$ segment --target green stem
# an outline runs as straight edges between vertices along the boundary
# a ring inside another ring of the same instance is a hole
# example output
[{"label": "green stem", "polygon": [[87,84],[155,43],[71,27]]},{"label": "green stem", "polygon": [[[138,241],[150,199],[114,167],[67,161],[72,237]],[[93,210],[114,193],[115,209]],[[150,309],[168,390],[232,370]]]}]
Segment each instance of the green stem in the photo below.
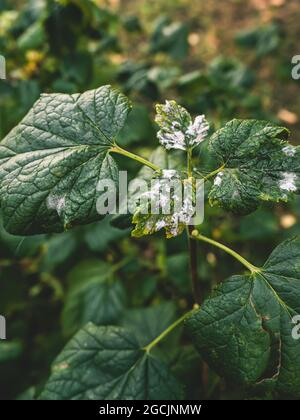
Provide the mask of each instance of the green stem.
[{"label": "green stem", "polygon": [[236,259],[248,269],[252,274],[257,273],[261,271],[261,269],[255,266],[246,260],[246,259],[236,252],[228,247],[214,240],[204,236],[200,234],[198,230],[194,230],[192,233],[192,237],[195,239],[208,243],[221,249]]},{"label": "green stem", "polygon": [[220,172],[225,168],[225,164],[223,164],[223,165],[214,171],[203,177],[203,180],[206,181],[212,177],[216,175]]},{"label": "green stem", "polygon": [[142,349],[148,353],[161,341],[169,334],[197,309],[199,309],[199,305],[195,305],[194,309],[193,309],[185,314],[180,318],[172,324],[157,337],[149,344]]},{"label": "green stem", "polygon": [[196,303],[199,304],[202,302],[203,295],[200,283],[198,277],[198,254],[197,243],[196,241],[192,239],[191,235],[194,230],[194,226],[188,226],[187,229],[189,245],[190,267],[190,272],[192,284],[192,288],[194,297]]},{"label": "green stem", "polygon": [[130,256],[128,257],[127,257],[117,263],[113,265],[111,271],[112,269],[112,273],[115,273],[121,269],[128,264],[128,262],[132,261],[133,259],[134,258]]},{"label": "green stem", "polygon": [[187,168],[188,176],[190,179],[193,175],[192,166],[192,150],[190,149],[188,149],[187,154]]},{"label": "green stem", "polygon": [[154,170],[155,171],[161,171],[161,168],[147,160],[135,154],[125,150],[120,147],[116,145],[110,149],[110,152],[116,153],[127,157],[136,161]]},{"label": "green stem", "polygon": [[[189,245],[190,267],[190,272],[192,284],[193,293],[196,304],[200,304],[202,299],[202,293],[198,277],[198,262],[197,243],[191,239],[191,234],[195,227],[193,226],[187,226],[187,230]],[[188,149],[187,154],[187,169],[188,177],[191,179],[193,175],[192,162],[192,149]]]}]

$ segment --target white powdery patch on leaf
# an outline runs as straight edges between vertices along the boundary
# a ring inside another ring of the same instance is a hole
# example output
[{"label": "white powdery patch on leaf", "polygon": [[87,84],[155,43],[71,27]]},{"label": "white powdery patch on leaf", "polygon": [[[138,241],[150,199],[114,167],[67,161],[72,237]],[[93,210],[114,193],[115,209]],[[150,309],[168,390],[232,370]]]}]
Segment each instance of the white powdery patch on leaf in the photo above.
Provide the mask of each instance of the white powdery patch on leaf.
[{"label": "white powdery patch on leaf", "polygon": [[190,138],[188,142],[190,147],[201,143],[206,137],[209,129],[209,125],[207,121],[206,120],[205,115],[200,115],[195,118],[194,122],[190,124],[188,128],[186,133]]},{"label": "white powdery patch on leaf", "polygon": [[180,131],[175,131],[172,133],[165,132],[161,130],[160,130],[157,135],[158,138],[162,146],[163,146],[168,150],[173,149],[186,150],[185,137],[185,135]]},{"label": "white powdery patch on leaf", "polygon": [[179,178],[180,176],[177,170],[170,169],[166,170],[166,169],[162,171],[162,173],[161,177],[166,179]]},{"label": "white powdery patch on leaf", "polygon": [[165,227],[166,226],[166,222],[163,220],[161,220],[157,222],[155,226],[156,231],[158,231]]},{"label": "white powdery patch on leaf", "polygon": [[173,219],[172,220],[174,224],[174,232],[172,232],[175,236],[179,234],[180,232],[180,227],[183,225],[190,225],[195,213],[195,206],[192,197],[189,196],[184,199],[181,209],[176,213],[173,215]]},{"label": "white powdery patch on leaf", "polygon": [[158,208],[162,209],[169,204],[171,205],[172,200],[177,199],[173,191],[172,193],[172,181],[177,181],[181,183],[180,178],[180,173],[176,170],[171,169],[169,170],[163,170],[160,177],[156,179],[154,178],[151,183],[150,189],[142,194],[140,198],[152,201],[154,201]]},{"label": "white powdery patch on leaf", "polygon": [[223,172],[219,172],[214,181],[214,185],[216,186],[220,186],[222,182],[222,178],[224,174]]},{"label": "white powdery patch on leaf", "polygon": [[163,146],[168,150],[173,149],[186,150],[189,148],[194,147],[201,143],[206,138],[209,129],[209,125],[204,115],[197,116],[193,122],[192,119],[186,109],[180,106],[174,101],[166,101],[165,105],[157,105],[156,123],[159,125],[160,129],[157,136],[162,146]]},{"label": "white powdery patch on leaf", "polygon": [[289,146],[285,146],[282,150],[282,151],[286,156],[291,157],[295,156],[296,152],[296,148],[294,146],[288,145]]},{"label": "white powdery patch on leaf", "polygon": [[282,174],[283,176],[283,178],[279,181],[279,185],[280,189],[290,192],[292,192],[297,191],[297,187],[296,184],[297,178],[298,178],[296,174],[292,172],[286,172]]},{"label": "white powdery patch on leaf", "polygon": [[[175,170],[163,170],[160,178],[153,179],[154,183],[151,183],[151,188],[141,196],[142,200],[134,216],[133,221],[137,226],[133,233],[135,235],[141,236],[155,233],[164,229],[168,238],[180,235],[184,230],[186,226],[190,224],[195,214],[196,207],[194,201],[194,191],[191,183],[190,190],[181,178],[179,173]],[[155,213],[152,207],[153,202],[156,206]],[[173,182],[175,179],[176,183]]]},{"label": "white powdery patch on leaf", "polygon": [[65,197],[63,196],[49,195],[47,199],[46,204],[48,209],[55,210],[59,216],[61,216],[65,208]]}]

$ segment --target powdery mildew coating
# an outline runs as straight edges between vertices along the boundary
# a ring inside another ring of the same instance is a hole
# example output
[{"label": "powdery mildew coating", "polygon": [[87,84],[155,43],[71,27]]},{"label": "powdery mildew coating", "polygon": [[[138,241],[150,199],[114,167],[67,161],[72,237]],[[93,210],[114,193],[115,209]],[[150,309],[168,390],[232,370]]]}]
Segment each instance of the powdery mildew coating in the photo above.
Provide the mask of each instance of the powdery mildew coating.
[{"label": "powdery mildew coating", "polygon": [[297,191],[297,187],[296,184],[297,178],[298,178],[296,174],[292,172],[286,172],[282,174],[283,176],[284,177],[280,180],[279,185],[282,190],[285,190],[290,192]]},{"label": "powdery mildew coating", "polygon": [[206,138],[209,129],[209,125],[204,115],[197,116],[193,122],[189,113],[184,108],[180,106],[174,101],[166,101],[165,105],[158,105],[157,110],[156,121],[160,128],[157,136],[161,144],[168,150],[173,149],[186,150],[196,146],[202,142]]}]

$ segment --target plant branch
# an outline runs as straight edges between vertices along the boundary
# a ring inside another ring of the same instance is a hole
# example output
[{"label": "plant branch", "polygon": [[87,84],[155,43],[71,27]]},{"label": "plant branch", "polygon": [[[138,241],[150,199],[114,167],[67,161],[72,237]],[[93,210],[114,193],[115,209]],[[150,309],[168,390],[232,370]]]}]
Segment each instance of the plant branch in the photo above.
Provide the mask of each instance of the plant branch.
[{"label": "plant branch", "polygon": [[[187,230],[189,246],[190,264],[190,271],[194,298],[196,303],[200,304],[202,300],[202,293],[199,282],[198,275],[198,264],[197,247],[197,243],[191,239],[191,234],[195,227],[193,226],[187,226]],[[188,149],[187,154],[187,172],[190,179],[193,176],[192,161],[192,149]]]},{"label": "plant branch", "polygon": [[202,302],[202,291],[199,283],[198,274],[198,258],[197,253],[198,249],[196,241],[192,239],[191,235],[194,230],[194,226],[189,226],[188,229],[189,250],[190,260],[190,270],[191,274],[192,286],[194,298],[196,303],[199,304]]},{"label": "plant branch", "polygon": [[213,171],[207,175],[203,177],[203,180],[206,181],[212,177],[216,175],[220,172],[225,168],[225,164],[222,165],[222,166],[217,169]]},{"label": "plant branch", "polygon": [[190,149],[188,149],[187,154],[187,171],[189,179],[191,176],[192,178],[193,173],[192,166],[192,150]]},{"label": "plant branch", "polygon": [[148,353],[161,341],[168,335],[178,326],[188,317],[189,317],[194,311],[199,309],[199,306],[197,305],[190,311],[186,313],[172,324],[166,329],[149,344],[142,349]]},{"label": "plant branch", "polygon": [[206,242],[221,249],[236,259],[248,269],[252,274],[261,272],[261,269],[255,266],[246,260],[246,259],[236,252],[228,247],[214,240],[204,236],[200,234],[198,230],[194,230],[191,234],[191,238]]},{"label": "plant branch", "polygon": [[110,152],[119,154],[125,156],[142,164],[150,168],[155,171],[161,171],[162,169],[156,165],[152,163],[146,159],[128,151],[127,151],[116,145],[109,150]]},{"label": "plant branch", "polygon": [[134,257],[130,256],[128,257],[127,257],[117,263],[114,264],[111,269],[112,273],[115,273],[120,270],[125,266],[131,261],[134,259],[132,258]]}]

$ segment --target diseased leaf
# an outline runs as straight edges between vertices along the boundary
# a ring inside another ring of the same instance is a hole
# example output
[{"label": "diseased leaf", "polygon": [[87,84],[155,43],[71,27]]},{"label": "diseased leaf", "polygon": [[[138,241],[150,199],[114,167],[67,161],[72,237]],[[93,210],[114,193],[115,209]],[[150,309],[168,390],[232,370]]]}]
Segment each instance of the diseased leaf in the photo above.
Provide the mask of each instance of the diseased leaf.
[{"label": "diseased leaf", "polygon": [[285,140],[289,133],[287,129],[273,125],[265,121],[249,120],[232,120],[210,138],[210,149],[216,159],[218,165],[223,168],[215,178],[214,183],[209,195],[211,205],[216,205],[237,213],[246,214],[256,209],[261,201],[287,201],[295,193],[299,193],[300,185],[300,148],[292,146]]},{"label": "diseased leaf", "polygon": [[195,212],[195,201],[196,193],[194,179],[189,179],[181,180],[181,174],[175,170],[163,170],[161,174],[155,174],[149,186],[149,190],[140,195],[139,199],[140,201],[136,211],[133,216],[132,223],[136,225],[132,232],[132,236],[139,237],[156,233],[164,229],[167,238],[172,238],[181,234],[185,229],[187,224],[190,224]]},{"label": "diseased leaf", "polygon": [[174,101],[167,101],[164,105],[159,103],[156,107],[156,116],[155,120],[160,128],[157,136],[162,146],[164,146],[167,150],[171,149],[188,150],[200,144],[206,137],[209,129],[209,125],[206,120],[204,115],[197,116],[193,122],[191,116],[186,109],[179,105]]},{"label": "diseased leaf", "polygon": [[[171,170],[164,171],[166,175],[175,174],[175,170],[178,166],[178,159],[173,156],[171,158],[163,147],[159,146],[154,150],[149,159],[149,161],[162,168],[167,168]],[[113,216],[111,222],[112,225],[120,229],[126,229],[132,227],[132,214],[118,214]],[[153,170],[145,166],[144,165],[139,172],[134,181],[138,182],[141,180],[148,182],[150,186],[151,180],[158,175],[153,173]],[[142,193],[137,186],[137,188],[132,190],[129,198],[130,200],[134,197],[138,205],[138,201]],[[154,216],[154,219],[158,220],[158,217]],[[140,218],[137,215],[133,217]],[[146,219],[147,217],[150,215],[146,215]]]},{"label": "diseased leaf", "polygon": [[72,335],[90,321],[97,325],[106,325],[115,323],[122,313],[127,301],[126,291],[123,285],[113,274],[113,267],[106,263],[96,260],[82,262],[73,269],[68,278],[70,284],[70,288],[66,298],[62,316],[63,328],[66,335]]},{"label": "diseased leaf", "polygon": [[125,329],[118,327],[97,327],[92,324],[88,324],[70,341],[54,363],[52,374],[39,398],[43,400],[171,400],[181,399],[183,395],[182,388],[166,365],[153,356],[140,348],[134,336]]},{"label": "diseased leaf", "polygon": [[58,94],[42,95],[27,115],[16,128],[12,130],[0,144],[0,182],[1,206],[5,228],[12,233],[25,235],[50,232],[59,232],[75,225],[86,224],[101,219],[96,210],[96,200],[100,193],[95,190],[100,177],[114,179],[117,171],[116,164],[108,152],[117,134],[123,126],[130,108],[127,98],[109,86],[104,86],[98,89],[75,95]]},{"label": "diseased leaf", "polygon": [[300,312],[300,237],[295,237],[284,242],[275,249],[259,273],[252,275],[233,276],[223,283],[203,305],[201,309],[190,317],[187,321],[188,328],[200,353],[220,375],[235,383],[246,385],[255,385],[265,386],[280,393],[300,397],[300,341],[293,338],[292,333],[293,325],[292,318]]}]

